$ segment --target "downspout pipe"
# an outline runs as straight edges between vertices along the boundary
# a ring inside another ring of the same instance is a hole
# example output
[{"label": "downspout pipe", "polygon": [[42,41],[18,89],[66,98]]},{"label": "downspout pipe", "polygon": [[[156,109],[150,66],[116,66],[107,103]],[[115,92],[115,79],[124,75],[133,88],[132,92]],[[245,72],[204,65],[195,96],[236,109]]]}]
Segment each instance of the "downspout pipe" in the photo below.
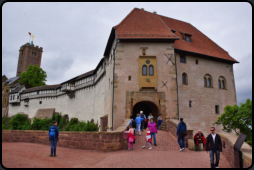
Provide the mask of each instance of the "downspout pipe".
[{"label": "downspout pipe", "polygon": [[115,49],[113,46],[113,61],[114,59],[113,66],[113,88],[112,103],[112,132],[113,130],[113,116],[114,110],[113,112],[114,106],[114,80],[115,66],[115,51],[117,47],[118,41],[119,41],[117,37],[116,39],[116,29],[115,32],[115,38],[116,42]]},{"label": "downspout pipe", "polygon": [[176,76],[177,90],[177,100],[178,114],[178,121],[179,119],[179,103],[178,90],[178,83],[177,72],[177,68],[176,57],[176,53],[175,56],[175,62]]}]

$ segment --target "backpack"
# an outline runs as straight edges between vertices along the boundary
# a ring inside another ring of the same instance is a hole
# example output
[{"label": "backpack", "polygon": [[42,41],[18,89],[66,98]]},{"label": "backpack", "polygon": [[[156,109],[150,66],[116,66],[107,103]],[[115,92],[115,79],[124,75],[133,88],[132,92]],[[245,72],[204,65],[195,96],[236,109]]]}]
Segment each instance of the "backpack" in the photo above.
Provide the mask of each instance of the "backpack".
[{"label": "backpack", "polygon": [[144,119],[144,114],[140,114],[140,117]]},{"label": "backpack", "polygon": [[132,123],[132,128],[136,128],[136,122],[133,118]]},{"label": "backpack", "polygon": [[50,130],[49,137],[50,139],[54,139],[56,137],[55,128],[51,128]]}]

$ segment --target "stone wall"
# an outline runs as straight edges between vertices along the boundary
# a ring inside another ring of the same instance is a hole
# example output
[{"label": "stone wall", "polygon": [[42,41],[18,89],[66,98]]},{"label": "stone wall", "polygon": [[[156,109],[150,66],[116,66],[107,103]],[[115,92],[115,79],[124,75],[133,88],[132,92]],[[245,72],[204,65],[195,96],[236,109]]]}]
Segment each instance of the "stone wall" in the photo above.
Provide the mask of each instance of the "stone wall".
[{"label": "stone wall", "polygon": [[[177,127],[179,122],[180,122],[179,120],[171,119],[167,121],[167,130],[165,130],[171,132],[171,133],[177,140],[178,136],[176,135],[177,133]],[[185,122],[187,126],[187,130],[188,134],[189,135],[185,136],[185,146],[187,149],[188,145],[188,139],[193,139],[193,131],[191,127]]]},{"label": "stone wall", "polygon": [[[215,121],[224,113],[224,109],[226,105],[232,105],[236,104],[236,98],[235,87],[233,69],[233,65],[226,63],[210,60],[203,58],[199,58],[195,56],[186,55],[186,63],[180,63],[180,58],[179,54],[176,54],[177,71],[178,87],[179,111],[179,117],[184,119],[184,121],[190,125],[193,129],[196,134],[200,128],[206,137],[210,132],[210,128]],[[204,87],[204,76],[207,74],[211,75],[212,79],[212,87]],[[226,81],[226,89],[219,89],[218,80],[220,76],[224,77]],[[182,76],[183,72],[187,74],[187,85],[182,83]],[[222,132],[222,126],[215,126],[217,132]],[[215,105],[219,105],[219,112],[217,115],[215,112]],[[191,99],[191,107],[189,107],[189,102]],[[196,60],[198,60],[198,64],[196,64]]]},{"label": "stone wall", "polygon": [[[114,92],[114,111],[113,115],[114,123],[114,130],[122,124],[125,118],[128,118],[127,114],[133,109],[127,106],[128,101],[126,95],[127,92],[140,92],[140,74],[139,61],[140,56],[143,56],[141,48],[146,48],[146,56],[155,56],[156,58],[157,69],[153,71],[157,72],[157,92],[165,94],[165,99],[160,99],[165,108],[165,116],[163,115],[164,120],[175,117],[177,114],[177,93],[176,78],[175,67],[170,60],[168,63],[168,59],[165,54],[169,57],[174,53],[173,43],[157,43],[149,42],[151,43],[139,42],[119,42],[117,46],[116,53],[115,67]],[[171,60],[174,62],[176,57],[172,56]],[[129,80],[128,76],[131,76],[131,80]],[[163,86],[165,82],[167,86]],[[134,97],[133,100],[137,100]]]},{"label": "stone wall", "polygon": [[[221,135],[222,145],[222,154],[224,154],[230,164],[232,168],[235,168],[234,162],[238,160],[234,160],[234,145],[238,137],[234,135],[229,134],[219,133],[220,137]],[[251,166],[252,162],[252,147],[250,147],[245,141],[240,150],[242,153],[243,164],[243,168],[249,168]]]},{"label": "stone wall", "polygon": [[[114,151],[120,150],[122,149],[124,144],[123,139],[123,131],[113,132],[78,132],[60,131],[59,134],[59,140],[57,144],[57,146],[78,149],[91,150]],[[43,144],[50,145],[48,134],[48,131],[30,130],[2,130],[2,142],[19,142],[38,143]]]},{"label": "stone wall", "polygon": [[47,118],[51,118],[52,116],[55,112],[55,108],[47,108],[43,109],[38,109],[36,114],[35,117],[38,118],[43,119],[47,117]]}]

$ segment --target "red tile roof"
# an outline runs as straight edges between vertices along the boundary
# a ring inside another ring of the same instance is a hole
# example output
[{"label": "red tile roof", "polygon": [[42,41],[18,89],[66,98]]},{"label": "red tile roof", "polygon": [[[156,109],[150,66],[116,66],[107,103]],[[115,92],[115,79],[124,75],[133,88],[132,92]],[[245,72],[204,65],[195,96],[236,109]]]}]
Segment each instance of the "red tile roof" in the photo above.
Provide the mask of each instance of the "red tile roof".
[{"label": "red tile roof", "polygon": [[121,23],[114,27],[116,29],[117,37],[118,38],[160,38],[175,39],[177,38],[164,23],[163,23],[158,15],[136,8],[134,8],[121,22]]},{"label": "red tile roof", "polygon": [[[159,15],[136,8],[134,8],[117,26],[113,27],[116,31],[116,38],[121,39],[125,38],[134,39],[143,39],[150,38],[148,39],[154,38],[154,39],[158,38],[163,39],[176,39],[181,38],[175,41],[174,48],[180,50],[182,50],[214,57],[222,59],[231,61],[235,63],[239,63],[227,53],[228,52],[223,49],[193,26],[186,22],[181,21],[167,17]],[[183,40],[180,32],[186,33],[191,35],[191,42],[187,42]],[[172,33],[171,30],[177,31]]]},{"label": "red tile roof", "polygon": [[[203,54],[223,59],[229,60],[234,62],[238,62],[228,54],[228,52],[223,49],[205,35],[193,26],[190,24],[185,22],[170,18],[159,15],[166,25],[177,32],[173,33],[175,34],[181,39],[176,41],[175,40],[174,48],[177,49]],[[186,41],[182,40],[182,36],[180,32],[184,32],[184,33],[192,35],[191,38],[191,43]]]}]

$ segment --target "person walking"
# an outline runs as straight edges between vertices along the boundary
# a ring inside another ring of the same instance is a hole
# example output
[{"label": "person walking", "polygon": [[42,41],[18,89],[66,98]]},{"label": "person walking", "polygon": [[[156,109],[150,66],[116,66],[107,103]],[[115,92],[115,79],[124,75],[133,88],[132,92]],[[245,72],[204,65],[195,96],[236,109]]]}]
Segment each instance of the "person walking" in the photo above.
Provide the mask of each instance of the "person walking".
[{"label": "person walking", "polygon": [[162,114],[161,113],[157,119],[159,128],[158,126],[158,130],[162,130],[160,129],[161,125],[162,121],[163,122],[162,118]]},{"label": "person walking", "polygon": [[[217,134],[215,132],[215,128],[213,127],[211,127],[211,135],[210,133],[207,137],[206,146],[206,150],[208,154],[208,150],[210,152],[210,156],[211,168],[219,168],[220,152],[222,152],[222,146],[221,137]],[[216,154],[216,162],[214,165],[214,154]],[[209,146],[210,143],[210,148]]]},{"label": "person walking", "polygon": [[[136,123],[134,119],[133,120],[133,116],[130,116],[130,120],[127,125],[126,127],[126,131],[129,126],[130,125],[131,125],[134,131],[133,133],[135,137],[136,132],[135,134],[136,130],[135,132],[136,124]],[[135,139],[133,143],[135,144]]]},{"label": "person walking", "polygon": [[204,147],[206,144],[206,140],[204,135],[203,134],[202,132],[201,134],[201,129],[199,129],[198,134],[197,132],[194,136],[194,142],[198,148],[197,150],[203,151],[203,148],[206,148]]},{"label": "person walking", "polygon": [[140,116],[143,120],[141,122],[141,131],[143,132],[145,121],[146,117],[143,113],[143,111],[140,111]]},{"label": "person walking", "polygon": [[148,127],[150,131],[151,139],[151,143],[152,141],[152,137],[154,140],[154,145],[157,146],[156,142],[156,138],[157,128],[156,124],[153,119],[154,118],[151,118],[149,124],[148,122]]},{"label": "person walking", "polygon": [[130,150],[130,144],[132,144],[132,150],[134,150],[134,145],[135,137],[133,133],[134,133],[134,130],[131,125],[129,125],[129,129],[127,137],[128,141],[128,150]]},{"label": "person walking", "polygon": [[148,142],[149,142],[150,148],[147,149],[152,149],[152,147],[151,143],[152,145],[151,141],[151,137],[149,129],[147,127],[146,131],[146,135],[145,142],[144,146],[142,146],[142,149],[144,149],[147,143]]},{"label": "person walking", "polygon": [[48,156],[53,157],[53,153],[54,151],[54,156],[56,156],[56,148],[57,142],[59,138],[58,139],[59,134],[59,130],[57,126],[57,122],[55,121],[53,121],[53,125],[49,127],[49,141],[51,144],[51,154]]},{"label": "person walking", "polygon": [[141,122],[141,121],[144,119],[140,118],[140,116],[138,113],[136,119],[135,117],[136,124],[136,128],[140,136],[141,134],[140,130]]},{"label": "person walking", "polygon": [[154,117],[153,116],[151,112],[148,117],[150,123],[150,119]]},{"label": "person walking", "polygon": [[178,135],[178,142],[180,147],[180,151],[185,151],[185,135],[187,132],[187,125],[186,125],[184,121],[183,123],[183,118],[180,118],[180,121],[177,128],[177,134],[175,135]]}]

